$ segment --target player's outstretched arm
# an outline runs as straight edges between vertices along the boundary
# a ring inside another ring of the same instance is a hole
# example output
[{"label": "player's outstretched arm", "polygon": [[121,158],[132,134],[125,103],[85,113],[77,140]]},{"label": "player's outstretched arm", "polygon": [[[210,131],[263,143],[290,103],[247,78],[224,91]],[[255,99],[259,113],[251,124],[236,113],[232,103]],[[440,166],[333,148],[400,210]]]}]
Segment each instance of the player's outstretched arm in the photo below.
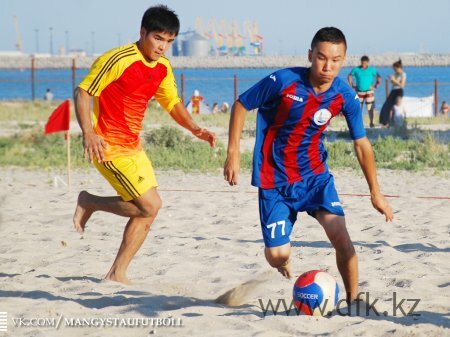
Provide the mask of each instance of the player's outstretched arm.
[{"label": "player's outstretched arm", "polygon": [[196,137],[209,143],[211,147],[214,147],[216,142],[216,134],[204,128],[200,128],[193,119],[182,103],[181,102],[176,104],[170,112],[171,117],[180,125],[190,131]]},{"label": "player's outstretched arm", "polygon": [[386,221],[393,221],[393,212],[388,202],[382,193],[381,195],[379,184],[377,180],[375,160],[374,153],[370,142],[367,137],[363,137],[354,141],[354,145],[357,158],[365,176],[367,182],[369,186],[371,197],[373,207],[381,213],[385,215]]},{"label": "player's outstretched arm", "polygon": [[101,162],[105,160],[104,152],[103,151],[107,146],[102,137],[96,134],[93,129],[92,124],[90,109],[90,96],[85,90],[78,87],[74,92],[74,101],[76,117],[82,131],[83,137],[84,154],[84,158],[89,160],[92,163],[94,156],[96,157],[99,162]]},{"label": "player's outstretched arm", "polygon": [[236,185],[238,182],[238,178],[240,167],[240,139],[244,125],[247,111],[238,99],[233,105],[231,111],[229,127],[229,137],[227,153],[227,157],[224,166],[224,179],[231,185]]}]

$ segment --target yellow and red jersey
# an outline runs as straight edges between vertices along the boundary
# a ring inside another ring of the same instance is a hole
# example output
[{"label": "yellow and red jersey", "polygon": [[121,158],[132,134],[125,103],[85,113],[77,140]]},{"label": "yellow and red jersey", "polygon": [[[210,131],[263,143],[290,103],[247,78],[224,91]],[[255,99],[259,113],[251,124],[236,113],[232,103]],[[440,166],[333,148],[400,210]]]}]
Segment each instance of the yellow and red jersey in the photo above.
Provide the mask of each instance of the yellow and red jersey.
[{"label": "yellow and red jersey", "polygon": [[141,130],[145,111],[149,100],[154,97],[164,109],[170,112],[175,105],[181,101],[178,95],[176,83],[169,60],[163,56],[153,62],[147,62],[135,43],[109,50],[97,59],[92,66],[90,72],[78,86],[94,97],[94,131],[102,137],[109,146],[105,151],[106,160],[108,161],[121,156],[134,154],[142,149],[139,134]]}]

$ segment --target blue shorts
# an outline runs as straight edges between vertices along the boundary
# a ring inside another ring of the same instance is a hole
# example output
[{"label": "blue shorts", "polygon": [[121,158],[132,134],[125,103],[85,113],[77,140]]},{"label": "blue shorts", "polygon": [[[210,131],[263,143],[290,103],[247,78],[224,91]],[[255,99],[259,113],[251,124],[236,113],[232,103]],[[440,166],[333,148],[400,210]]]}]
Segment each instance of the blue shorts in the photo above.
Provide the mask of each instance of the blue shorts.
[{"label": "blue shorts", "polygon": [[333,214],[344,216],[344,212],[340,202],[335,188],[333,176],[327,172],[321,174],[309,177],[293,184],[271,189],[265,189],[259,188],[259,208],[261,225],[265,247],[276,247],[290,242],[290,235],[294,224],[297,218],[297,212],[305,212],[314,217],[314,213],[319,210],[325,210]]}]

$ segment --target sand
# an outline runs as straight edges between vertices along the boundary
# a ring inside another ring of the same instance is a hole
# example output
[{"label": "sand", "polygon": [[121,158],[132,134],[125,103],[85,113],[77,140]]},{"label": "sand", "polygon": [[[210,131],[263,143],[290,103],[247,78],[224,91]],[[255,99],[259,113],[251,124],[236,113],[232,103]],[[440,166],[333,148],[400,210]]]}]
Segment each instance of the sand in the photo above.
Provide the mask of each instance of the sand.
[{"label": "sand", "polygon": [[[263,313],[260,304],[284,299],[289,306],[294,280],[285,280],[265,262],[258,218],[256,189],[250,186],[249,174],[243,174],[239,186],[227,187],[219,171],[215,174],[184,174],[177,172],[157,172],[163,206],[144,244],[130,266],[129,277],[134,283],[128,286],[102,280],[109,268],[117,251],[126,219],[103,213],[94,213],[83,237],[74,231],[71,221],[78,192],[83,189],[102,195],[110,195],[114,192],[94,169],[73,172],[72,192],[63,186],[54,187],[54,172],[3,168],[0,183],[0,233],[2,240],[0,247],[0,312],[7,312],[7,332],[0,332],[0,336],[312,336],[449,336],[450,270],[449,257],[450,199],[419,199],[420,196],[450,197],[450,174],[413,173],[381,170],[379,174],[383,193],[400,196],[390,199],[396,218],[393,223],[387,223],[371,206],[369,198],[345,194],[368,193],[363,175],[348,171],[335,172],[336,184],[347,215],[348,228],[359,256],[361,291],[370,293],[370,301],[378,299],[376,307],[388,314],[379,316],[374,313],[346,316],[336,313],[326,318],[273,312]],[[336,278],[343,298],[343,284],[335,265],[334,252],[323,231],[313,218],[301,214],[292,235],[294,272],[296,276],[310,269],[324,269]],[[227,291],[242,284],[248,285],[240,295],[244,304],[237,307],[227,307],[214,302],[216,298]],[[420,298],[412,316],[404,316],[398,308],[394,317],[393,301],[394,295],[397,303],[404,299],[402,307],[405,312]],[[138,317],[143,327],[102,327],[101,323],[138,325]]]}]

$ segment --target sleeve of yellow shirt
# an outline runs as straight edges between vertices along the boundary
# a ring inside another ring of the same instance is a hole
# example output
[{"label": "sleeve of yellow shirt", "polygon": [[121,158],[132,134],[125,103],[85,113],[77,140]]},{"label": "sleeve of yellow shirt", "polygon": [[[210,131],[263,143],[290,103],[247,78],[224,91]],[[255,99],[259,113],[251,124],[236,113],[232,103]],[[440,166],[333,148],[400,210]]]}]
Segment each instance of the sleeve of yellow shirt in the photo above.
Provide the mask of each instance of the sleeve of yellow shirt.
[{"label": "sleeve of yellow shirt", "polygon": [[161,83],[154,96],[160,105],[169,113],[177,103],[181,102],[181,98],[178,95],[177,87],[175,78],[173,73],[172,68],[169,62],[165,57],[161,57],[161,61],[167,68],[167,74]]},{"label": "sleeve of yellow shirt", "polygon": [[125,46],[113,49],[100,56],[93,64],[88,74],[78,86],[88,92],[92,96],[99,96],[104,88],[110,83],[119,78],[124,69],[122,60],[129,56],[136,54],[136,52],[132,44]]}]

